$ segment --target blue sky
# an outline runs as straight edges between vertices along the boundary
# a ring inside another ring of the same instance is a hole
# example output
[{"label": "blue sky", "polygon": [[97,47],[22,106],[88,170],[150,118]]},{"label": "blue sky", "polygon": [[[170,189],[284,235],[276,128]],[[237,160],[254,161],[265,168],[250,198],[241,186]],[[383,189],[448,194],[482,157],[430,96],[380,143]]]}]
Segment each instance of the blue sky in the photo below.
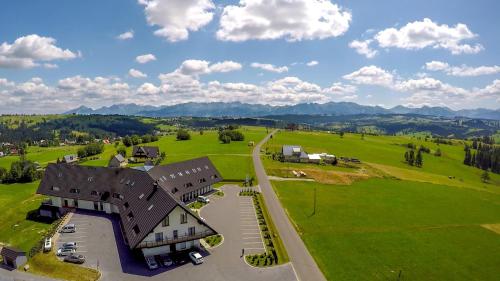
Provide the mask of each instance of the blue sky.
[{"label": "blue sky", "polygon": [[[197,101],[235,101],[280,105],[307,102],[350,101],[357,103],[390,107],[400,104],[411,106],[433,105],[450,107],[455,109],[479,107],[500,108],[500,38],[498,34],[500,2],[494,1],[443,1],[338,1],[316,0],[264,0],[232,1],[190,0],[25,1],[19,0],[0,3],[0,113],[57,113],[82,105],[97,107],[119,103],[132,103],[158,105]],[[145,63],[137,63],[137,56],[151,54],[156,59]],[[134,34],[127,39],[118,39],[119,35],[129,31]]]}]

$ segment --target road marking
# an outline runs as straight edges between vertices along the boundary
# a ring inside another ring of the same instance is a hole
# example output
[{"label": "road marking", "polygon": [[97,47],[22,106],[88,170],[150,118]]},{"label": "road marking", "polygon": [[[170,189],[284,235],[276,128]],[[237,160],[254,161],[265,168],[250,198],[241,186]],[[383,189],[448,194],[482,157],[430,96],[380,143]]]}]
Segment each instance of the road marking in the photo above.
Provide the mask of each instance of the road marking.
[{"label": "road marking", "polygon": [[261,244],[261,242],[244,242],[244,244]]},{"label": "road marking", "polygon": [[254,249],[259,250],[265,250],[265,248],[249,248],[245,247],[246,250],[250,250]]},{"label": "road marking", "polygon": [[260,239],[260,235],[259,237],[244,237],[241,239]]},{"label": "road marking", "polygon": [[261,233],[243,233],[243,235],[254,235],[259,234]]}]

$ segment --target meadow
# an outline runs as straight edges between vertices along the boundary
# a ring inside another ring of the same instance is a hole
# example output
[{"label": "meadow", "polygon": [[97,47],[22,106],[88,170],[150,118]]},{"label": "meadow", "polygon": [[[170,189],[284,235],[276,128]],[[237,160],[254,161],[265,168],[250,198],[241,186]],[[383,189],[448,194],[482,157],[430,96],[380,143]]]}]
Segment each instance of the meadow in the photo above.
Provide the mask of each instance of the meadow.
[{"label": "meadow", "polygon": [[[462,141],[453,141],[453,145],[437,144],[418,136],[377,136],[353,134],[346,134],[342,137],[324,132],[297,132],[281,131],[264,147],[269,152],[280,151],[283,144],[301,145],[308,152],[325,152],[341,156],[359,158],[363,164],[340,167],[328,165],[284,163],[272,160],[269,156],[262,156],[267,172],[279,176],[291,176],[286,172],[292,169],[320,173],[327,177],[362,174],[363,178],[347,182],[338,181],[333,184],[299,181],[273,181],[273,187],[307,247],[329,280],[496,280],[500,273],[500,191],[500,175],[490,173],[491,180],[487,183],[480,181],[481,170],[463,164],[464,150]],[[410,142],[431,148],[431,154],[424,154],[424,166],[420,168],[407,165],[404,161],[405,144]],[[440,158],[432,154],[439,148],[443,154]],[[314,190],[317,194],[316,212],[314,213]]]},{"label": "meadow", "polygon": [[[500,234],[481,226],[487,224],[496,224],[500,227],[500,195],[476,190],[424,183],[389,179],[371,179],[348,185],[329,185],[310,182],[273,182],[275,191],[291,217],[307,247],[326,276],[328,280],[397,280],[401,270],[401,280],[497,280],[500,273]],[[313,214],[314,188],[317,193],[316,213]]]}]

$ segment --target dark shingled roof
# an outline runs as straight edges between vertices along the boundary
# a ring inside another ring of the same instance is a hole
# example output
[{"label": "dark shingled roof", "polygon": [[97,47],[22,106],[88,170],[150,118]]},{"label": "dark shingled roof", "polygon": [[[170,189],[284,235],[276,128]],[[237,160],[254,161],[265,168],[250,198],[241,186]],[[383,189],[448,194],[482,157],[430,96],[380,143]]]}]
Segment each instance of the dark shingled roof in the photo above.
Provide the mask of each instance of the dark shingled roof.
[{"label": "dark shingled roof", "polygon": [[9,247],[3,247],[0,253],[1,256],[11,259],[15,259],[20,256],[24,256],[26,255],[25,252],[15,248]]},{"label": "dark shingled roof", "polygon": [[[135,248],[177,205],[196,216],[179,200],[181,196],[198,188],[216,183],[222,180],[220,174],[207,157],[203,157],[164,166],[157,166],[150,169],[119,168],[103,167],[92,167],[63,164],[48,164],[44,176],[37,191],[38,194],[82,200],[108,202],[118,207],[125,234],[128,240],[130,248]],[[199,218],[199,222],[205,225],[216,233],[214,230]],[[136,225],[140,231],[137,235],[133,229]],[[134,217],[130,220],[128,215],[131,211]]]},{"label": "dark shingled roof", "polygon": [[133,146],[132,156],[134,157],[138,157],[155,158],[159,157],[160,153],[159,152],[159,148],[155,146]]}]

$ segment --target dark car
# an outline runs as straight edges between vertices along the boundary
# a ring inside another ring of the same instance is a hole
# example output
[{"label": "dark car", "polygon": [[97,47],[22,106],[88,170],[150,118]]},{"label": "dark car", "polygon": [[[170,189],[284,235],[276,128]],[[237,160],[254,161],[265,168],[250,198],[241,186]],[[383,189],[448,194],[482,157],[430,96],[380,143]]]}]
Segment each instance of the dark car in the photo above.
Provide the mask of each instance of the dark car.
[{"label": "dark car", "polygon": [[67,256],[64,258],[65,263],[66,262],[79,264],[83,264],[85,261],[85,257],[82,255],[76,254],[72,254]]}]

